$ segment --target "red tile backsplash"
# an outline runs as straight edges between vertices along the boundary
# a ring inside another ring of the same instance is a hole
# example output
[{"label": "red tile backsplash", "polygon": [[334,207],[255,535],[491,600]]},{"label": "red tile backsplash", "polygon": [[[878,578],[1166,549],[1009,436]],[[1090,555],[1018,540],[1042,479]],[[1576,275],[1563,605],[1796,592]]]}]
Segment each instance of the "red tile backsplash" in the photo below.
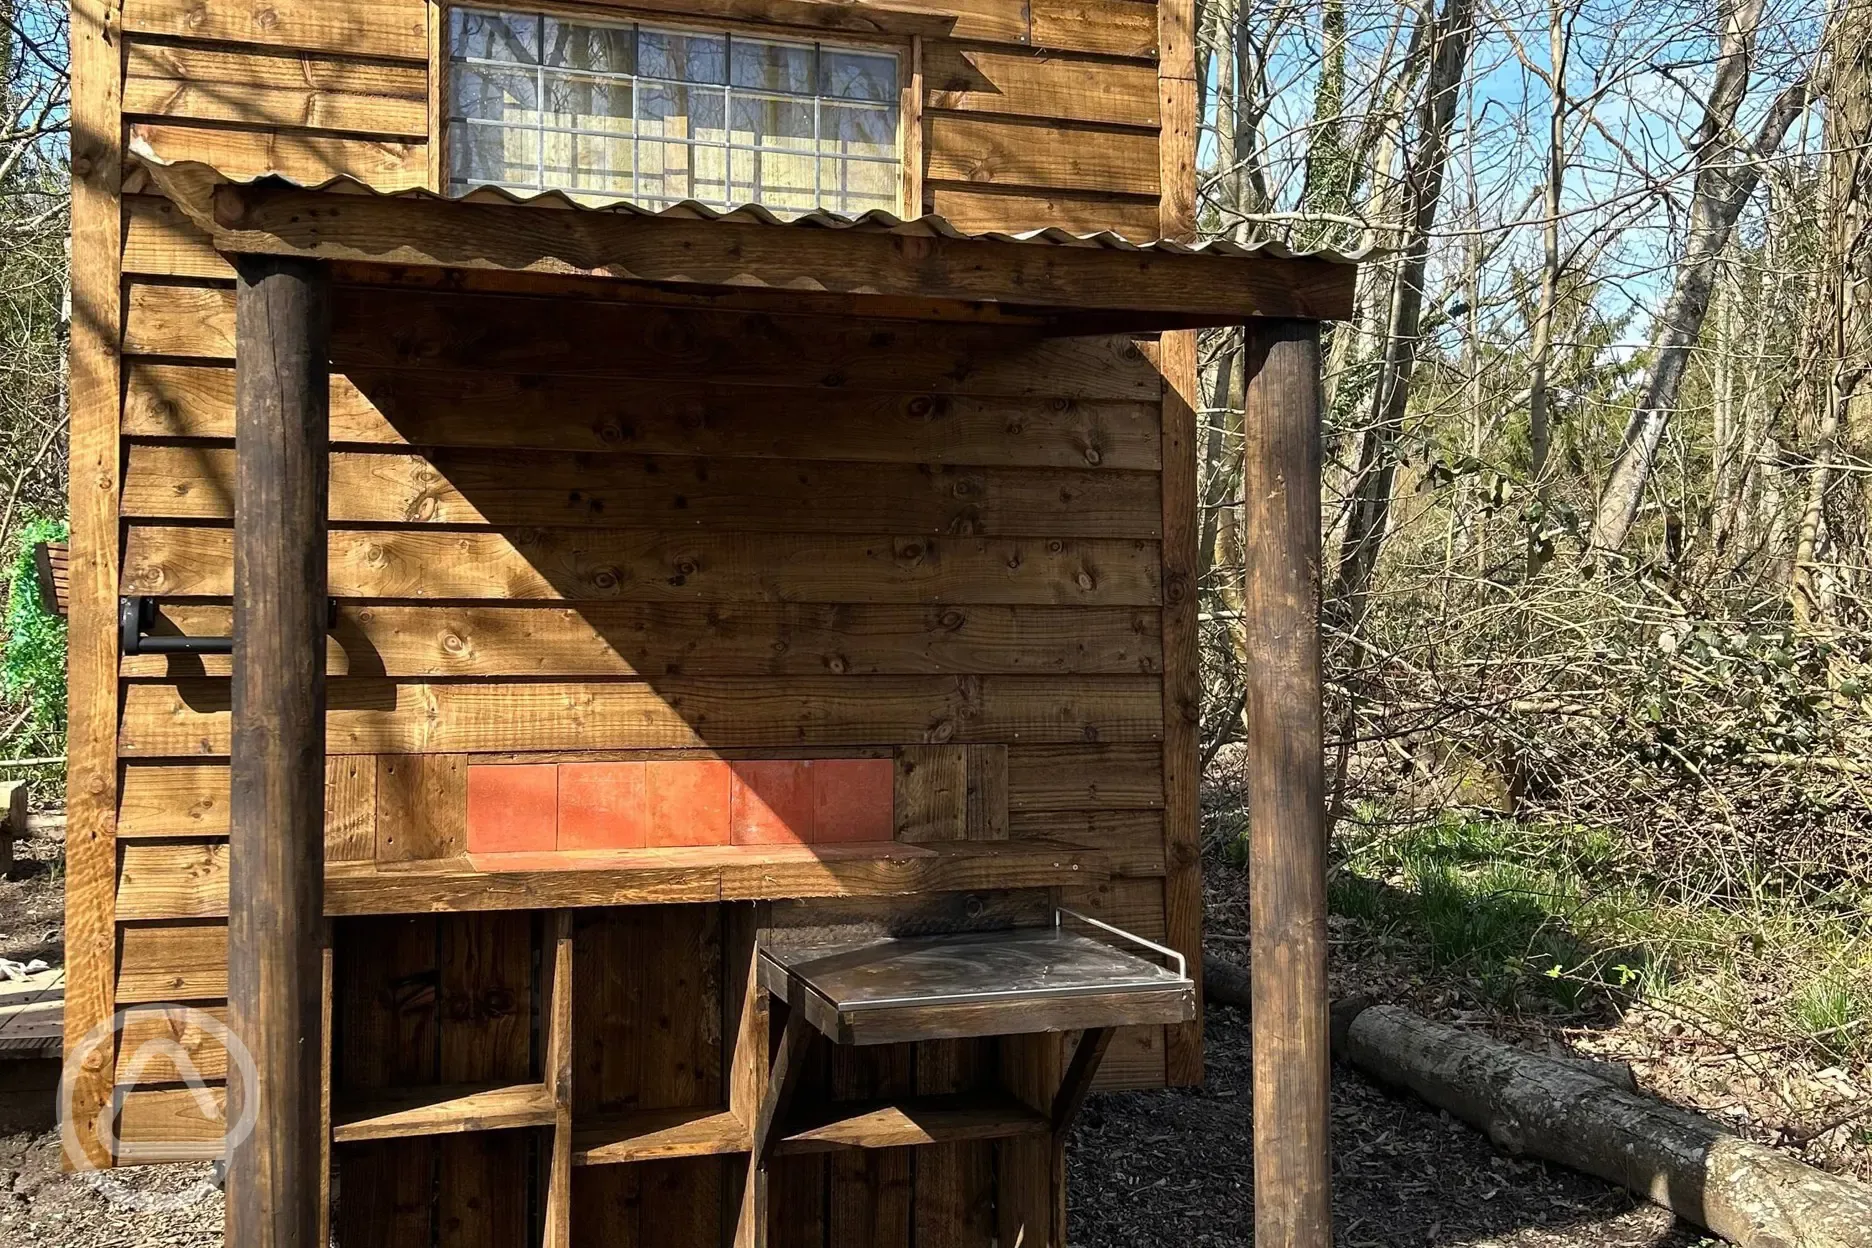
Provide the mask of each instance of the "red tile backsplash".
[{"label": "red tile backsplash", "polygon": [[638,849],[647,846],[649,819],[646,801],[645,762],[591,762],[559,764],[558,850]]},{"label": "red tile backsplash", "polygon": [[730,764],[733,775],[731,818],[731,843],[737,845],[769,845],[802,844],[811,842],[814,805],[811,762],[804,760],[784,761],[741,761]]},{"label": "red tile backsplash", "polygon": [[557,845],[558,767],[553,764],[506,765],[470,766],[467,770],[467,850],[471,853],[488,853],[551,850]]},{"label": "red tile backsplash", "polygon": [[648,813],[647,844],[651,847],[730,844],[730,764],[717,760],[648,761],[645,765],[646,804]]},{"label": "red tile backsplash", "polygon": [[818,844],[869,841],[889,841],[894,839],[894,763],[889,759],[820,759],[812,763],[814,810],[812,842]]},{"label": "red tile backsplash", "polygon": [[894,763],[886,758],[721,761],[713,759],[472,765],[468,769],[468,852],[475,854],[582,852],[684,847],[833,845],[894,839]]}]

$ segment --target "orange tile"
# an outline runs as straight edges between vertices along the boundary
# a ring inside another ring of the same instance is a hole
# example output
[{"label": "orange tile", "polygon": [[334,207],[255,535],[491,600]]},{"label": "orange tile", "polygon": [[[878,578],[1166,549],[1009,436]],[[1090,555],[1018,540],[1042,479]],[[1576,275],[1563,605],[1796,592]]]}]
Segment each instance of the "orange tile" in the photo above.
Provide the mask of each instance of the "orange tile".
[{"label": "orange tile", "polygon": [[894,766],[890,759],[816,759],[812,768],[815,816],[812,842],[816,844],[868,841],[891,841],[894,837]]},{"label": "orange tile", "polygon": [[557,832],[558,770],[554,764],[528,764],[520,765],[472,765],[467,768],[467,851],[474,853],[541,851],[555,849]]},{"label": "orange tile", "polygon": [[814,803],[810,760],[750,761],[732,763],[734,778],[731,821],[733,845],[783,845],[808,843],[811,839]]},{"label": "orange tile", "polygon": [[557,847],[562,850],[637,849],[647,845],[647,813],[645,797],[645,763],[637,762],[560,763]]},{"label": "orange tile", "polygon": [[645,788],[647,815],[646,844],[653,847],[730,844],[730,796],[731,778],[728,764],[721,760],[651,761],[645,764]]}]

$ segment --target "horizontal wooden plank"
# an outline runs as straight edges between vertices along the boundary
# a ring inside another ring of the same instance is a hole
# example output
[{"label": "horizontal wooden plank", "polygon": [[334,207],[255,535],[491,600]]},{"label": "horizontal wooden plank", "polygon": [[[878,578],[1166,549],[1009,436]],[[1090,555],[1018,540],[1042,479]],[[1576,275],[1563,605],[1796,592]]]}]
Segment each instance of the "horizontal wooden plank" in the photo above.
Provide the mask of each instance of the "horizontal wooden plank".
[{"label": "horizontal wooden plank", "polygon": [[338,175],[348,176],[378,191],[391,192],[420,188],[427,181],[427,143],[393,139],[343,137],[300,131],[235,129],[160,122],[135,122],[129,126],[132,148],[150,153],[163,162],[198,162],[234,179],[245,181],[275,174],[302,185],[316,185]]},{"label": "horizontal wooden plank", "polygon": [[923,64],[928,107],[932,109],[1148,127],[1159,125],[1159,79],[1154,62],[1129,63],[1056,53],[1038,54],[1026,49],[933,42],[925,46]]},{"label": "horizontal wooden plank", "polygon": [[557,1109],[551,1089],[541,1084],[406,1087],[371,1093],[366,1100],[334,1104],[332,1140],[336,1144],[554,1125]]},{"label": "horizontal wooden plank", "polygon": [[[682,851],[644,850],[582,855],[582,865],[527,868],[506,860],[547,858],[551,855],[482,855],[480,861],[502,869],[479,870],[465,858],[381,866],[369,863],[327,864],[326,913],[333,916],[566,908],[801,897],[885,897],[947,892],[1074,886],[1075,895],[1106,876],[1102,855],[1057,842],[1008,840],[915,846],[893,844]],[[125,847],[117,894],[118,914],[140,920],[221,917],[227,908],[227,842],[136,842]]]},{"label": "horizontal wooden plank", "polygon": [[1136,243],[1159,239],[1160,200],[1156,195],[1120,196],[1059,191],[1005,193],[966,183],[929,181],[926,185],[934,210],[964,231],[1001,231],[1016,232],[1055,227],[1082,234],[1110,231]]},{"label": "horizontal wooden plank", "polygon": [[572,1159],[574,1165],[602,1165],[690,1157],[723,1155],[749,1151],[751,1130],[732,1113],[712,1107],[641,1110],[597,1117],[575,1124]]},{"label": "horizontal wooden plank", "polygon": [[119,1005],[158,1002],[219,1002],[227,996],[227,929],[225,923],[131,923],[120,928],[119,937],[116,998]]},{"label": "horizontal wooden plank", "polygon": [[1096,1092],[1161,1088],[1167,1085],[1165,1028],[1157,1025],[1118,1028],[1114,1035],[1092,1085]]},{"label": "horizontal wooden plank", "polygon": [[1031,42],[1035,47],[1129,57],[1155,57],[1158,50],[1159,25],[1157,4],[1147,0],[1030,0]]},{"label": "horizontal wooden plank", "polygon": [[1165,938],[1166,929],[1164,880],[1157,878],[1118,878],[1114,877],[1067,889],[1061,896],[1061,904],[1068,908],[1091,916],[1145,938],[1162,942]]},{"label": "horizontal wooden plank", "polygon": [[112,1160],[118,1166],[214,1160],[222,1155],[225,1133],[225,1089],[220,1086],[187,1086],[179,1088],[143,1088],[121,1094],[114,1129],[119,1144]]},{"label": "horizontal wooden plank", "polygon": [[[334,443],[534,449],[925,464],[965,464],[1156,471],[1161,465],[1160,409],[1155,402],[1097,401],[718,384],[690,379],[624,386],[603,379],[555,378],[477,371],[359,369],[331,381],[331,436]],[[233,373],[225,366],[138,362],[128,368],[123,432],[131,436],[233,438]]]},{"label": "horizontal wooden plank", "polygon": [[1009,834],[1014,837],[1056,839],[1100,850],[1113,877],[1146,878],[1163,876],[1167,870],[1164,815],[1159,810],[1025,810],[1010,813]]},{"label": "horizontal wooden plank", "polygon": [[232,281],[235,275],[231,262],[214,250],[211,241],[169,199],[152,195],[127,195],[122,198],[125,210],[123,270],[126,274],[171,277],[185,277]]},{"label": "horizontal wooden plank", "polygon": [[[229,778],[224,762],[208,763],[191,762],[131,763],[120,767],[118,826],[118,840],[187,839],[226,835],[229,824]],[[374,816],[375,761],[337,754],[326,761],[326,851],[373,841],[373,829],[367,825]]]},{"label": "horizontal wooden plank", "polygon": [[[673,746],[849,745],[922,742],[1143,741],[1162,737],[1161,680],[1155,675],[1083,677],[801,677],[778,680],[684,677],[645,682],[406,683],[353,677],[328,682],[327,741],[335,753],[439,753]],[[130,683],[124,690],[119,749],[125,757],[224,756],[228,751],[229,681],[201,678],[170,683]]]},{"label": "horizontal wooden plank", "polygon": [[848,1107],[836,1119],[811,1125],[783,1125],[775,1149],[783,1155],[831,1151],[846,1148],[880,1148],[905,1147],[1050,1134],[1051,1124],[1047,1117],[1006,1094],[964,1094],[955,1096],[925,1097],[883,1104]]},{"label": "horizontal wooden plank", "polygon": [[225,836],[229,828],[229,777],[225,764],[175,763],[125,765],[120,769],[118,831],[119,840]]},{"label": "horizontal wooden plank", "polygon": [[125,0],[122,19],[125,30],[143,33],[423,61],[428,57],[425,0]]},{"label": "horizontal wooden plank", "polygon": [[997,119],[954,113],[929,113],[926,118],[927,177],[933,180],[1020,187],[1156,195],[1161,187],[1156,134],[1146,132]]},{"label": "horizontal wooden plank", "polygon": [[231,853],[230,843],[225,838],[205,841],[131,842],[120,853],[117,887],[119,900],[118,915],[123,920],[203,919],[227,916],[227,877]]},{"label": "horizontal wooden plank", "polygon": [[400,137],[423,143],[428,137],[428,75],[425,67],[298,53],[230,49],[134,40],[127,46],[122,108],[125,115],[179,120],[232,122],[251,127],[279,127]]},{"label": "horizontal wooden plank", "polygon": [[955,22],[949,33],[952,38],[1024,45],[1030,38],[1029,6],[1027,0],[943,0],[927,6],[955,16]]},{"label": "horizontal wooden plank", "polygon": [[227,1075],[227,1051],[223,1031],[216,1029],[208,1020],[227,1026],[227,1009],[221,1005],[188,1007],[171,1005],[130,1008],[124,1011],[116,1075],[119,1086],[126,1087],[173,1083],[224,1080]]},{"label": "horizontal wooden plank", "polygon": [[[875,537],[828,535],[688,535],[638,531],[543,529],[504,533],[342,530],[329,533],[329,593],[342,598],[560,600],[612,599],[651,602],[780,602],[1139,606],[1159,603],[1160,554],[1154,541]],[[124,592],[167,597],[225,597],[231,594],[232,535],[227,528],[135,526],[129,530],[124,563]]]},{"label": "horizontal wooden plank", "polygon": [[[581,607],[342,605],[327,647],[327,674],[401,678],[488,677],[775,676],[953,674],[1134,674],[1160,671],[1159,612],[1144,609],[963,606],[936,607],[657,603],[653,604],[589,604]],[[1025,804],[1060,806],[1157,804],[1162,800],[1158,769],[1113,771],[1096,754],[1069,755],[1032,766]],[[228,636],[232,630],[232,609],[224,605],[161,604],[154,632],[187,636]],[[147,655],[122,658],[121,674],[131,677],[230,675],[231,656]],[[118,835],[143,824],[139,794],[124,793]],[[1132,790],[1156,777],[1159,797],[1143,803]],[[188,805],[192,818],[205,816],[196,797]],[[1085,767],[1062,775],[1053,762]]]},{"label": "horizontal wooden plank", "polygon": [[[421,454],[347,449],[330,456],[329,516],[333,524],[494,525],[504,527],[642,524],[678,530],[1158,538],[1162,530],[1162,509],[1157,474],[1084,470],[865,464],[842,461],[774,460],[535,452],[518,461],[510,452],[450,449]],[[119,502],[125,519],[232,519],[236,453],[230,446],[131,445]]]},{"label": "horizontal wooden plank", "polygon": [[1161,808],[1164,803],[1162,749],[1148,745],[1074,745],[1023,745],[1010,748],[1008,789],[1010,809],[1036,811],[1129,808]]},{"label": "horizontal wooden plank", "polygon": [[[880,325],[854,319],[723,312],[683,313],[603,303],[569,303],[508,296],[439,296],[420,291],[343,287],[334,292],[332,358],[336,369],[430,367],[652,378],[775,381],[821,388],[926,389],[937,392],[1159,401],[1163,378],[1131,340],[1122,337],[1044,338],[996,326]],[[232,360],[235,334],[232,288],[133,283],[127,295],[125,353]]]}]

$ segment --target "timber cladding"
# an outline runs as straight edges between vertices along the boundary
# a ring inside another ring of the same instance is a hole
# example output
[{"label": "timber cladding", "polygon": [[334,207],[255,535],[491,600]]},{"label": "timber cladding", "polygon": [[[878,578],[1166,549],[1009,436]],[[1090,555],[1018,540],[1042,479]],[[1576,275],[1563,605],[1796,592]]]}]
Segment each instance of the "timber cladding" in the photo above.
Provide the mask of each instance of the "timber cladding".
[{"label": "timber cladding", "polygon": [[[1056,839],[1107,853],[1111,878],[1059,893],[1066,904],[1193,952],[1193,845],[1192,790],[1174,777],[1184,715],[1164,672],[1185,645],[1175,543],[1195,504],[1164,458],[1189,450],[1164,414],[1168,361],[1128,338],[1047,338],[1024,326],[858,321],[744,307],[632,306],[496,294],[340,286],[334,293],[331,453],[327,859],[336,864],[423,864],[466,849],[468,774],[475,768],[672,757],[893,759],[897,806],[965,838]],[[435,8],[408,0],[127,0],[119,78],[100,97],[95,66],[79,94],[120,115],[123,139],[241,176],[275,171],[310,184],[342,172],[385,191],[436,183]],[[1175,121],[1157,61],[1163,12],[1142,0],[955,0],[950,37],[920,39],[919,202],[969,230],[1049,226],[1157,237],[1170,194],[1160,136]],[[75,522],[74,544],[122,550],[117,589],[159,599],[158,632],[230,632],[234,303],[231,268],[170,205],[133,181],[103,231],[120,260],[114,382],[74,396],[74,441],[115,462],[116,513]],[[74,905],[116,923],[114,959],[88,973],[135,1014],[124,1045],[180,1034],[157,1002],[225,1007],[229,690],[227,657],[135,656],[117,663],[114,791],[116,885]],[[543,1077],[551,940],[545,916],[521,910],[337,920],[335,1096],[422,1084],[501,1085]],[[576,1019],[570,1050],[574,1114],[732,1108],[749,902],[581,910],[573,931]],[[989,1243],[997,1173],[1042,1146],[1009,1141],[778,1158],[773,1182],[795,1211],[773,1243]],[[341,1243],[370,1243],[515,1242],[539,1206],[534,1132],[347,1142],[336,1151]],[[689,1244],[733,1234],[734,1160],[677,1155],[576,1170],[573,1223],[616,1226],[622,1243]],[[858,1100],[1057,1078],[1057,1055],[977,1043],[935,1042],[856,1053],[814,1049],[803,1095]],[[1193,1079],[1200,1052],[1167,1062],[1163,1028],[1124,1031],[1104,1064],[1105,1087]],[[119,1131],[173,1134],[187,1107],[164,1091],[128,1095]],[[905,759],[961,776],[953,795],[911,807]],[[73,630],[107,627],[113,605],[101,593],[74,605]],[[713,2],[696,10],[751,19],[761,4]],[[226,1056],[206,1051],[197,1067],[218,1079]]]}]

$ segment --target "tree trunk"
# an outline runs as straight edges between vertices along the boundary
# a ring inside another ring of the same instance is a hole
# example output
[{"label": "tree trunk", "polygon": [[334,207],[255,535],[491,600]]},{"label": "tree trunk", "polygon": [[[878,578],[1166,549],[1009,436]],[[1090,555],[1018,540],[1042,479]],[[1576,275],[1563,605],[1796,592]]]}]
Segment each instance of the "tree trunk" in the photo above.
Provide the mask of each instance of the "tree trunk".
[{"label": "tree trunk", "polygon": [[1463,81],[1473,30],[1473,0],[1447,0],[1431,34],[1430,71],[1419,113],[1417,146],[1404,172],[1410,223],[1391,303],[1381,376],[1374,394],[1370,426],[1363,436],[1328,616],[1348,631],[1358,623],[1387,528],[1396,466],[1395,447],[1409,401],[1421,323],[1430,231],[1434,224],[1449,152],[1449,135]]},{"label": "tree trunk", "polygon": [[1760,163],[1778,151],[1788,129],[1809,103],[1809,87],[1804,80],[1785,89],[1766,112],[1752,145],[1732,141],[1737,114],[1747,94],[1757,31],[1765,0],[1743,0],[1729,15],[1721,41],[1719,60],[1693,147],[1695,179],[1688,215],[1688,238],[1670,293],[1652,334],[1653,356],[1644,392],[1634,411],[1609,474],[1588,539],[1588,551],[1618,551],[1625,542],[1640,507],[1656,455],[1709,308],[1719,257],[1728,246],[1738,217],[1760,180]]}]

